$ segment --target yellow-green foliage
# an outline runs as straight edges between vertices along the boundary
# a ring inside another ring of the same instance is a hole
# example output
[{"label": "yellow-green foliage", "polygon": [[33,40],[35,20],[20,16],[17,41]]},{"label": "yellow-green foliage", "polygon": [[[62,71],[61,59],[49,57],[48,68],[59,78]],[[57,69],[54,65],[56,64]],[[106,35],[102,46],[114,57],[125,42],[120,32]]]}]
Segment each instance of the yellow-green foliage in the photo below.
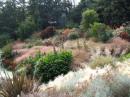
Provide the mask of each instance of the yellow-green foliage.
[{"label": "yellow-green foliage", "polygon": [[98,15],[96,11],[91,9],[86,9],[88,10],[84,11],[82,15],[81,28],[86,31],[86,29],[87,31],[89,27],[90,29],[90,27],[93,23],[98,21]]},{"label": "yellow-green foliage", "polygon": [[109,56],[99,56],[97,57],[89,64],[91,68],[96,69],[94,68],[99,67],[103,68],[105,65],[110,65],[108,64],[113,65],[114,65],[114,61],[113,57]]},{"label": "yellow-green foliage", "polygon": [[130,53],[123,55],[120,57],[120,61],[124,61],[130,59]]}]

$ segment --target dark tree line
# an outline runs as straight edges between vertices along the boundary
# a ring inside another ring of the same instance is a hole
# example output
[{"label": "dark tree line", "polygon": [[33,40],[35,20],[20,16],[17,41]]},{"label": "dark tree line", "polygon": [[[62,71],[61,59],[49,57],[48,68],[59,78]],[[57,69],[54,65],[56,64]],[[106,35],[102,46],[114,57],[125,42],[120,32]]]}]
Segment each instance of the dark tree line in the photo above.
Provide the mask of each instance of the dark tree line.
[{"label": "dark tree line", "polygon": [[121,25],[121,24],[126,22],[129,21],[130,21],[130,1],[128,0],[99,0],[97,4],[97,11],[99,14],[99,15],[101,22],[103,22],[107,24],[112,26],[117,25]]},{"label": "dark tree line", "polygon": [[128,22],[126,21],[130,21],[130,1],[128,0],[81,0],[81,1],[78,6],[76,6],[73,10],[72,8],[71,20],[75,23],[76,23],[80,24],[82,16],[82,12],[88,8],[88,9],[92,9],[96,10],[99,15],[100,21],[101,22],[111,26],[120,25],[123,23]]},{"label": "dark tree line", "polygon": [[73,6],[73,4],[76,2],[73,0],[0,0],[0,39],[2,40],[6,38],[6,37],[10,37],[16,39],[22,35],[26,35],[21,38],[28,37],[32,32],[36,31],[41,30],[45,28],[51,24],[48,23],[52,21],[56,21],[56,22],[55,26],[60,27],[65,27],[66,25],[67,24],[72,23],[72,26],[76,24],[79,25],[80,25],[81,20],[83,11],[84,11],[87,9],[94,9],[99,14],[100,22],[110,25],[110,26],[119,25],[128,21],[130,21],[130,1],[128,0],[81,0],[79,4],[77,6]]},{"label": "dark tree line", "polygon": [[20,24],[24,22],[28,17],[31,17],[34,21],[36,26],[36,30],[39,30],[44,28],[49,25],[48,22],[49,21],[56,21],[58,26],[62,25],[60,21],[62,21],[63,16],[67,17],[69,15],[70,11],[72,8],[72,2],[69,0],[1,0],[0,3],[0,33],[10,33],[17,32],[17,30]]}]

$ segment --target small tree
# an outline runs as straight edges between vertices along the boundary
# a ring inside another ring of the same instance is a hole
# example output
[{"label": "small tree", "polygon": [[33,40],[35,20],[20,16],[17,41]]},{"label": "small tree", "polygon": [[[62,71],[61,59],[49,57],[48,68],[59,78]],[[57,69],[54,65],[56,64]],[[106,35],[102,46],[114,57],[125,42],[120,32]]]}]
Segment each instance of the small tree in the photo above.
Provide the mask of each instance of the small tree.
[{"label": "small tree", "polygon": [[92,9],[87,9],[87,10],[83,12],[82,16],[81,27],[82,30],[87,31],[89,29],[87,28],[91,28],[90,27],[93,23],[98,21],[98,15],[96,11]]}]

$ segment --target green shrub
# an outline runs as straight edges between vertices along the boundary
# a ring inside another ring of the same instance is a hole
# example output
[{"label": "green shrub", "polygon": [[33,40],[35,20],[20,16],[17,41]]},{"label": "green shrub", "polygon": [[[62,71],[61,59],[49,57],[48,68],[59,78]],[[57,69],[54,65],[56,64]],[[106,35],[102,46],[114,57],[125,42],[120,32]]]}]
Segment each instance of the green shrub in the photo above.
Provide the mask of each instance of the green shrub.
[{"label": "green shrub", "polygon": [[73,40],[74,40],[78,38],[79,38],[79,33],[77,32],[72,32],[68,34],[68,39]]},{"label": "green shrub", "polygon": [[90,36],[97,38],[100,42],[101,41],[105,42],[109,40],[113,35],[112,36],[112,31],[110,31],[110,28],[106,25],[102,23],[99,23],[95,22],[92,26],[91,24]]},{"label": "green shrub", "polygon": [[12,41],[10,35],[8,34],[1,34],[0,37],[0,48],[1,48],[7,44]]},{"label": "green shrub", "polygon": [[130,59],[130,53],[123,55],[120,57],[121,62],[122,61],[126,61],[124,60]]},{"label": "green shrub", "polygon": [[105,65],[109,65],[109,64],[113,66],[114,66],[114,61],[113,57],[109,56],[104,57],[106,56],[99,56],[97,57],[89,64],[91,68],[95,69],[97,67],[101,67],[102,69]]},{"label": "green shrub", "polygon": [[92,9],[86,9],[88,10],[84,11],[82,15],[81,28],[82,29],[86,31],[91,27],[89,26],[93,24],[93,23],[98,21],[98,15],[96,11]]},{"label": "green shrub", "polygon": [[35,68],[35,76],[39,78],[40,77],[42,82],[49,82],[47,81],[52,80],[59,75],[64,74],[66,74],[70,69],[70,65],[72,61],[72,54],[70,52],[62,51],[63,52],[59,52],[55,54],[54,53],[50,53],[43,57],[39,59],[39,60]]},{"label": "green shrub", "polygon": [[56,53],[58,54],[50,53],[46,55],[40,54],[40,52],[35,55],[35,57],[30,57],[26,60],[22,62],[22,63],[18,65],[16,69],[17,73],[21,74],[24,73],[28,76],[33,77],[35,74],[35,77],[39,79],[40,77],[41,79],[41,81],[44,82],[49,82],[47,81],[52,80],[57,76],[61,74],[66,74],[70,69],[70,65],[72,61],[72,54],[70,52],[64,51],[62,52],[61,52]]},{"label": "green shrub", "polygon": [[31,36],[31,35],[36,29],[36,25],[32,17],[28,17],[25,19],[26,20],[21,23],[20,24],[18,28],[18,33],[17,33],[20,39],[24,40],[25,39]]},{"label": "green shrub", "polygon": [[33,76],[34,75],[35,65],[36,65],[38,60],[43,57],[45,56],[39,52],[34,56],[36,57],[30,57],[25,60],[19,64],[16,68],[17,73],[24,73],[30,76]]},{"label": "green shrub", "polygon": [[6,45],[2,48],[3,56],[4,58],[8,59],[12,59],[13,55],[12,48],[12,44],[8,44]]}]

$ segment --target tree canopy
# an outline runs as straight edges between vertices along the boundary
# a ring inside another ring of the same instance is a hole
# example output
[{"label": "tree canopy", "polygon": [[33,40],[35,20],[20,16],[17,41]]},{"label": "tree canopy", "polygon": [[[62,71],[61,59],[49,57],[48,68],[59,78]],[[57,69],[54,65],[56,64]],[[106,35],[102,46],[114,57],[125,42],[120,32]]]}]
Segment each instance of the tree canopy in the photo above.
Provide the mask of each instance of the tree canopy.
[{"label": "tree canopy", "polygon": [[68,0],[6,0],[4,1],[0,1],[0,32],[12,32],[16,31],[19,24],[23,22],[28,16],[32,16],[37,26],[37,29],[41,29],[46,27],[48,25],[48,21],[50,20],[54,20],[57,21],[57,25],[60,26],[60,22],[59,22],[63,14],[68,15],[72,7],[72,2]]}]

